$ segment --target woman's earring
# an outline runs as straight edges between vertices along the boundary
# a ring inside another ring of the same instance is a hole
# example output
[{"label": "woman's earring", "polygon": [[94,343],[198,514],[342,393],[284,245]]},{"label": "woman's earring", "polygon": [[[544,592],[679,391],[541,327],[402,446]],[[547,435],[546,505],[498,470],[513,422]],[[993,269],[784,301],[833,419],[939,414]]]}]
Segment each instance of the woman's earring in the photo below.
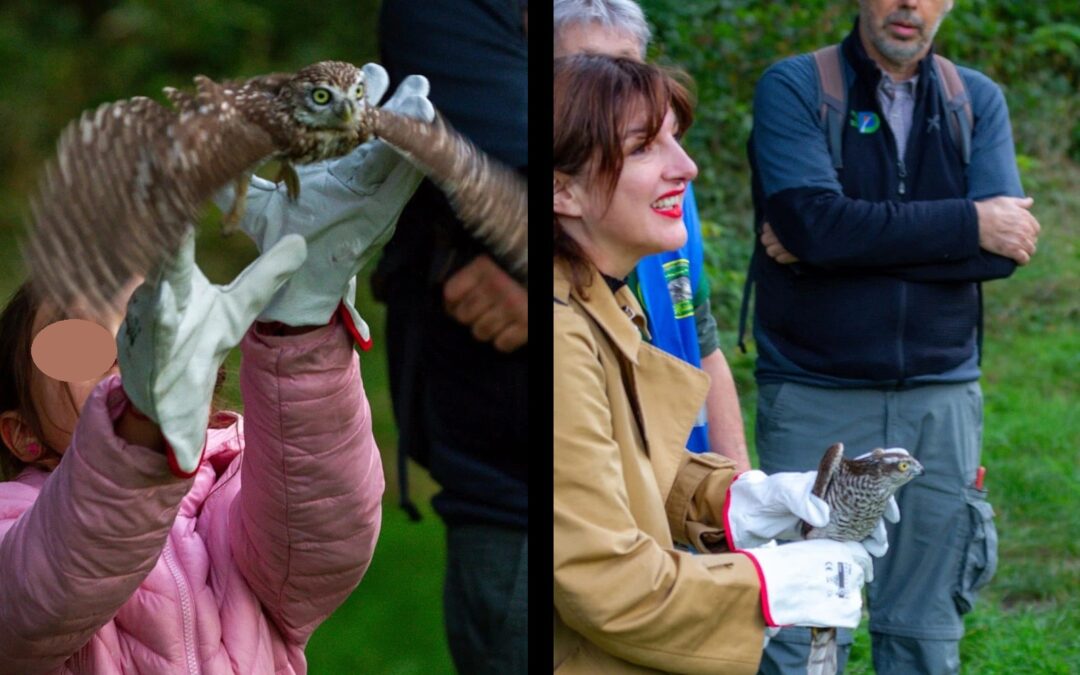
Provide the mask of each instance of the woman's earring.
[{"label": "woman's earring", "polygon": [[25,448],[26,452],[30,458],[35,459],[37,458],[41,451],[41,446],[36,442],[28,442]]}]

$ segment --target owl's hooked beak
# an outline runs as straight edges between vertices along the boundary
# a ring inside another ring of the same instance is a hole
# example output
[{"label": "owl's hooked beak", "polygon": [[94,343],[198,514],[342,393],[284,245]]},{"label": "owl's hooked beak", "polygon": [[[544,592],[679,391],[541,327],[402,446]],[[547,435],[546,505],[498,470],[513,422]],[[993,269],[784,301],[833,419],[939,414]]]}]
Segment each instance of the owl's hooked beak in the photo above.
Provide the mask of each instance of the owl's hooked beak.
[{"label": "owl's hooked beak", "polygon": [[341,100],[335,105],[334,110],[335,114],[343,121],[344,126],[348,127],[352,126],[356,116],[356,103],[351,99],[347,98]]}]

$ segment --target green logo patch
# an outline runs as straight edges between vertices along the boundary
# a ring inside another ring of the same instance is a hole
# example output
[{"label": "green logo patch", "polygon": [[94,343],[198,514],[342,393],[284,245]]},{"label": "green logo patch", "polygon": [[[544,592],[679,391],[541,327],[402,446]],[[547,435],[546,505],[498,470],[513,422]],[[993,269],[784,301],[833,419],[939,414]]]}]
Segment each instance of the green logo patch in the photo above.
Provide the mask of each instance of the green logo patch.
[{"label": "green logo patch", "polygon": [[880,126],[880,118],[875,112],[865,112],[851,111],[850,116],[850,126],[854,127],[862,134],[871,134],[877,131]]}]

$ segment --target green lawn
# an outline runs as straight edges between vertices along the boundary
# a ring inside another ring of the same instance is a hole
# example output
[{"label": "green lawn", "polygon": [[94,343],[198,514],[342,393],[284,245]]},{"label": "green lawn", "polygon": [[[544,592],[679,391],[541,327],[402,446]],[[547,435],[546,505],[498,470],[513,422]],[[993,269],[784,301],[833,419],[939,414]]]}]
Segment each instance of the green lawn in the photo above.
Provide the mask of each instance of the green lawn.
[{"label": "green lawn", "polygon": [[[985,337],[982,386],[985,400],[983,456],[989,499],[995,509],[1000,558],[997,573],[966,620],[966,635],[960,646],[964,672],[990,675],[1026,673],[1080,674],[1080,444],[1080,255],[1077,250],[1080,168],[1069,164],[1048,166],[1032,160],[1024,173],[1025,190],[1037,200],[1033,211],[1043,227],[1034,261],[1009,279],[985,284]],[[727,348],[736,376],[752,448],[755,396],[753,381],[753,348],[747,356]],[[856,635],[847,673],[872,673],[870,642],[865,620]],[[723,345],[735,344],[730,335]]]}]

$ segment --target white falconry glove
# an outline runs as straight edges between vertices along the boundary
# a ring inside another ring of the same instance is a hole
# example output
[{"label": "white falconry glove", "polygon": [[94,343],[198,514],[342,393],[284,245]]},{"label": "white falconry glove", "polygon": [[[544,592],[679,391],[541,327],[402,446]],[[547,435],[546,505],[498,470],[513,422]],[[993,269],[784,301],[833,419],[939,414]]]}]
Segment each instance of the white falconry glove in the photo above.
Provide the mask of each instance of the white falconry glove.
[{"label": "white falconry glove", "polygon": [[730,550],[758,547],[778,538],[789,540],[803,539],[800,526],[804,520],[815,527],[824,527],[829,522],[830,508],[824,501],[811,493],[818,472],[784,472],[768,475],[758,469],[741,473],[731,484],[724,507],[725,529]]},{"label": "white falconry glove", "polygon": [[[326,325],[337,311],[342,313],[343,321],[363,349],[370,347],[370,332],[353,305],[357,272],[378,252],[393,233],[399,215],[424,175],[392,147],[377,139],[363,144],[343,158],[296,167],[302,188],[297,202],[289,201],[285,187],[253,176],[247,197],[247,207],[239,224],[262,252],[288,234],[302,234],[308,245],[307,262],[279,292],[259,317],[259,321],[276,321],[292,326]],[[403,81],[383,108],[429,122],[434,119],[434,109],[427,97],[429,84],[426,78],[414,74]],[[388,78],[383,67],[369,62],[363,68],[367,82],[365,94],[368,105],[375,106],[388,88]],[[219,206],[232,204],[231,187],[214,197]]]},{"label": "white falconry glove", "polygon": [[116,339],[123,388],[132,405],[159,426],[167,442],[169,466],[179,477],[190,477],[198,468],[204,449],[211,400],[220,364],[241,339],[273,295],[303,263],[307,249],[302,236],[287,236],[253,262],[228,286],[212,285],[194,262],[194,233],[190,229],[177,254],[155,270],[155,277],[144,282],[132,295]]},{"label": "white falconry glove", "polygon": [[817,539],[738,551],[752,559],[759,574],[763,615],[767,626],[799,626],[856,628],[861,618],[863,584],[873,580],[873,568],[870,556],[861,543]]}]

